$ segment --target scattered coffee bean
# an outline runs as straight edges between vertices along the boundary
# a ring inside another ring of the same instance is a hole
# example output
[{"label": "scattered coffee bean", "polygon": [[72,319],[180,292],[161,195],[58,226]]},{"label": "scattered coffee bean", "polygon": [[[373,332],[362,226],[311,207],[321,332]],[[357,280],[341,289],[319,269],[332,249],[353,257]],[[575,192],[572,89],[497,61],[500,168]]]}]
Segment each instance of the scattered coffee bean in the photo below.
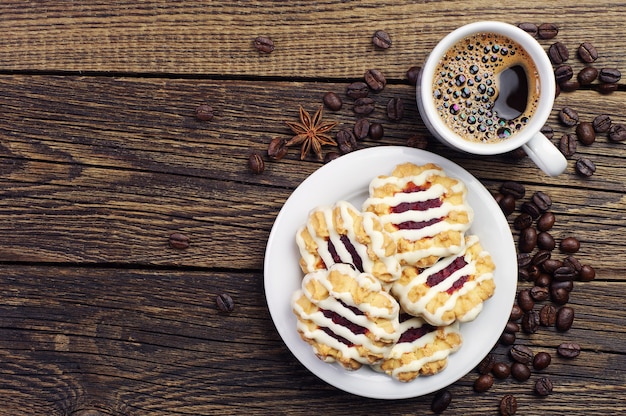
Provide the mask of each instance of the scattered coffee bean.
[{"label": "scattered coffee bean", "polygon": [[420,149],[425,149],[428,144],[428,140],[425,136],[418,134],[415,135],[413,135],[407,139],[407,146]]},{"label": "scattered coffee bean", "polygon": [[523,253],[528,253],[532,252],[535,248],[537,244],[537,233],[536,228],[530,227],[520,231],[520,234],[518,244],[519,251]]},{"label": "scattered coffee bean", "polygon": [[530,368],[525,364],[518,362],[514,362],[511,366],[511,373],[512,377],[519,381],[525,381],[529,379],[531,374]]},{"label": "scattered coffee bean", "polygon": [[573,92],[579,89],[581,85],[581,83],[576,79],[570,79],[568,80],[563,81],[559,84],[560,86],[560,90],[564,92]]},{"label": "scattered coffee bean", "polygon": [[369,133],[370,138],[373,140],[377,140],[381,139],[384,135],[384,129],[382,124],[375,122],[370,124]]},{"label": "scattered coffee bean", "polygon": [[518,267],[522,269],[525,269],[532,264],[532,256],[528,253],[521,252],[517,254],[517,259]]},{"label": "scattered coffee bean", "polygon": [[[537,251],[533,257],[532,258],[531,263],[536,266],[540,266],[544,263],[551,258],[551,253],[550,249],[542,249],[538,251]],[[540,233],[539,235],[543,234],[544,233]],[[539,237],[538,235],[538,239],[539,241]]]},{"label": "scattered coffee bean", "polygon": [[570,107],[565,107],[559,112],[558,117],[562,124],[569,127],[575,126],[578,123],[579,119],[578,113]]},{"label": "scattered coffee bean", "polygon": [[582,267],[582,265],[578,259],[576,257],[572,256],[567,256],[563,261],[563,266],[569,267],[570,268],[574,270],[575,274],[579,274]]},{"label": "scattered coffee bean", "polygon": [[520,344],[516,344],[510,348],[509,353],[511,357],[514,361],[519,362],[524,364],[528,364],[532,363],[534,357],[534,353],[529,347]]},{"label": "scattered coffee bean", "polygon": [[570,342],[564,342],[557,347],[557,351],[558,355],[564,358],[571,359],[576,357],[580,355],[581,349],[580,345],[576,343]]},{"label": "scattered coffee bean", "polygon": [[551,301],[558,305],[562,305],[566,304],[569,300],[570,295],[570,291],[564,288],[556,286],[555,284],[551,284],[550,293]]},{"label": "scattered coffee bean", "polygon": [[527,228],[529,228],[533,223],[533,219],[529,214],[525,213],[520,213],[515,219],[513,223],[514,228],[517,230],[521,230]]},{"label": "scattered coffee bean", "polygon": [[534,286],[530,289],[530,294],[534,301],[539,302],[546,301],[549,297],[549,291],[546,287],[536,286],[538,285]]},{"label": "scattered coffee bean", "polygon": [[537,36],[542,39],[552,39],[557,36],[558,32],[558,28],[555,24],[551,23],[543,23],[538,26]]},{"label": "scattered coffee bean", "polygon": [[596,61],[598,57],[598,53],[595,47],[591,43],[587,42],[582,42],[578,48],[578,55],[582,61],[588,63],[592,63]]},{"label": "scattered coffee bean", "polygon": [[523,310],[516,304],[514,304],[511,311],[510,315],[509,320],[514,321],[519,320],[523,315]]},{"label": "scattered coffee bean", "polygon": [[332,111],[339,111],[342,107],[343,103],[339,95],[334,92],[328,92],[323,95],[323,102],[326,107]]},{"label": "scattered coffee bean", "polygon": [[539,316],[538,312],[533,310],[526,312],[522,318],[521,323],[521,327],[523,332],[527,334],[535,334],[538,330],[540,325]]},{"label": "scattered coffee bean", "polygon": [[530,215],[533,219],[533,220],[538,218],[541,215],[542,211],[534,202],[530,201],[526,201],[521,205],[520,210]]},{"label": "scattered coffee bean", "polygon": [[552,203],[552,201],[550,197],[545,193],[541,191],[538,191],[533,194],[532,198],[532,202],[537,206],[542,213],[546,211],[551,207]]},{"label": "scattered coffee bean", "polygon": [[555,325],[556,321],[557,311],[556,307],[552,305],[545,305],[539,310],[540,321],[540,325],[547,327],[551,327],[551,326]]},{"label": "scattered coffee bean", "polygon": [[503,345],[512,345],[515,343],[516,339],[516,334],[512,333],[503,332],[499,338],[499,342]]},{"label": "scattered coffee bean", "polygon": [[288,151],[288,147],[286,145],[287,140],[283,138],[277,137],[271,140],[267,150],[267,154],[270,159],[276,161],[280,160],[286,155]]},{"label": "scattered coffee bean", "polygon": [[478,372],[482,375],[490,373],[494,365],[495,361],[495,356],[490,353],[481,360],[477,367]]},{"label": "scattered coffee bean", "polygon": [[475,381],[473,385],[473,387],[474,391],[479,392],[484,392],[490,389],[492,386],[494,382],[494,377],[490,374],[481,374]]},{"label": "scattered coffee bean", "polygon": [[367,115],[373,112],[375,108],[375,102],[372,98],[368,97],[362,97],[364,98],[359,98],[355,100],[353,108],[354,113],[361,115]]},{"label": "scattered coffee bean", "polygon": [[584,157],[577,160],[575,166],[576,172],[580,175],[584,177],[590,177],[596,172],[596,167],[594,163],[589,159]]},{"label": "scattered coffee bean", "polygon": [[557,85],[561,85],[565,82],[568,81],[573,78],[574,73],[572,68],[570,65],[565,64],[558,66],[554,71],[555,78]]},{"label": "scattered coffee bean", "polygon": [[625,126],[621,124],[612,124],[609,130],[609,136],[608,134],[609,139],[613,142],[621,142],[626,141],[626,126]]},{"label": "scattered coffee bean", "polygon": [[564,43],[560,42],[556,42],[550,46],[548,50],[548,55],[553,64],[561,64],[569,59],[569,53],[568,49]]},{"label": "scattered coffee bean", "polygon": [[550,230],[553,226],[555,222],[555,215],[551,212],[545,212],[538,218],[537,223],[537,229],[540,231],[544,232]]},{"label": "scattered coffee bean", "polygon": [[431,404],[431,409],[435,414],[439,414],[443,412],[447,409],[450,404],[452,400],[452,396],[450,392],[446,389],[437,392],[433,397]]},{"label": "scattered coffee bean", "polygon": [[543,272],[545,273],[540,273],[538,277],[535,280],[535,285],[542,287],[549,287],[551,283],[551,278],[550,274]]},{"label": "scattered coffee bean", "polygon": [[258,151],[254,151],[249,155],[248,162],[248,166],[250,171],[255,174],[261,174],[265,168],[265,164],[261,155]]},{"label": "scattered coffee bean", "polygon": [[500,402],[499,409],[501,416],[512,416],[516,414],[518,408],[517,399],[512,394],[508,394],[503,396]]},{"label": "scattered coffee bean", "polygon": [[537,394],[541,396],[546,396],[552,393],[553,389],[553,385],[550,379],[546,377],[540,377],[540,378],[536,380],[534,389]]},{"label": "scattered coffee bean", "polygon": [[583,265],[580,270],[579,275],[580,280],[583,281],[590,281],[594,279],[596,274],[595,270],[592,266],[588,265]]},{"label": "scattered coffee bean", "polygon": [[515,198],[511,195],[504,195],[501,200],[500,199],[499,205],[505,215],[505,216],[509,216],[511,214],[515,211]]},{"label": "scattered coffee bean", "polygon": [[577,253],[580,248],[580,242],[577,238],[573,237],[565,237],[560,243],[560,248],[562,252],[567,253]]},{"label": "scattered coffee bean", "polygon": [[353,133],[350,129],[345,128],[337,132],[336,137],[337,144],[339,149],[342,154],[346,154],[356,150],[358,146],[355,135]]},{"label": "scattered coffee bean", "polygon": [[213,119],[214,117],[214,111],[212,107],[210,105],[206,104],[201,104],[196,108],[195,112],[195,116],[198,120],[203,121],[209,121]]},{"label": "scattered coffee bean", "polygon": [[542,250],[546,251],[550,251],[554,249],[556,245],[555,239],[553,237],[550,233],[546,232],[542,232],[537,235],[537,246]]},{"label": "scattered coffee bean", "polygon": [[552,127],[548,125],[544,125],[541,129],[540,131],[546,138],[551,139],[554,137],[554,131]]},{"label": "scattered coffee bean", "polygon": [[520,307],[522,311],[526,312],[531,311],[534,307],[534,302],[531,296],[530,297],[530,293],[529,289],[523,289],[518,292],[517,299],[518,306]]},{"label": "scattered coffee bean", "polygon": [[364,82],[359,81],[349,84],[346,88],[346,95],[350,98],[354,99],[363,98],[368,96],[370,91],[368,85]]},{"label": "scattered coffee bean", "polygon": [[511,371],[510,366],[506,363],[502,362],[498,362],[493,365],[492,373],[496,378],[501,379],[505,379],[510,376]]},{"label": "scattered coffee bean", "polygon": [[608,132],[611,127],[612,122],[609,115],[603,114],[604,115],[599,115],[595,117],[592,123],[594,129],[596,133],[604,133]]},{"label": "scattered coffee bean", "polygon": [[501,184],[500,188],[500,192],[505,195],[510,195],[516,199],[522,199],[525,195],[525,188],[523,184],[513,181],[506,181]]},{"label": "scattered coffee bean", "polygon": [[187,235],[180,233],[176,232],[169,235],[169,246],[175,249],[182,250],[187,249],[190,244],[190,239]]},{"label": "scattered coffee bean", "polygon": [[519,324],[513,321],[508,321],[505,327],[504,331],[510,333],[517,333],[520,331],[520,327]]},{"label": "scattered coffee bean", "polygon": [[403,118],[404,112],[404,104],[402,99],[398,97],[393,97],[388,101],[387,106],[387,116],[390,120],[395,121],[399,121]]},{"label": "scattered coffee bean", "polygon": [[565,265],[560,267],[553,272],[553,277],[554,281],[558,282],[562,282],[571,281],[574,279],[576,273],[575,272],[571,267]]},{"label": "scattered coffee bean", "polygon": [[573,308],[568,306],[563,306],[557,311],[556,322],[555,324],[557,329],[560,331],[568,331],[572,327],[575,315]]},{"label": "scattered coffee bean", "polygon": [[583,144],[588,146],[594,143],[596,138],[595,131],[591,122],[580,122],[576,128],[576,134],[579,142]]},{"label": "scattered coffee bean", "polygon": [[366,118],[359,118],[355,123],[353,130],[355,136],[357,140],[363,140],[369,135],[370,123]]},{"label": "scattered coffee bean", "polygon": [[577,79],[580,85],[588,85],[597,79],[599,72],[596,68],[592,67],[586,67],[581,69],[577,75]]},{"label": "scattered coffee bean", "polygon": [[380,70],[374,69],[370,69],[365,72],[364,77],[366,83],[373,92],[379,92],[383,90],[386,85],[386,78]]},{"label": "scattered coffee bean", "polygon": [[221,312],[224,312],[229,313],[233,311],[235,305],[233,300],[231,296],[225,293],[221,293],[223,294],[219,294],[216,298],[216,304],[218,308]]},{"label": "scattered coffee bean", "polygon": [[621,78],[621,73],[618,69],[612,68],[602,68],[599,72],[598,77],[599,81],[603,83],[612,84],[619,82]]},{"label": "scattered coffee bean", "polygon": [[518,24],[518,27],[534,37],[536,37],[538,33],[538,28],[536,24],[527,22],[523,22]]},{"label": "scattered coffee bean", "polygon": [[545,352],[539,352],[534,356],[533,361],[533,368],[536,370],[542,370],[546,368],[550,365],[551,361],[551,356],[549,353]]},{"label": "scattered coffee bean", "polygon": [[324,163],[328,163],[340,157],[341,156],[338,152],[332,151],[330,151],[326,153],[323,160]]},{"label": "scattered coffee bean", "polygon": [[372,38],[372,43],[377,47],[383,49],[388,49],[392,44],[391,38],[387,32],[383,30],[377,30],[374,34]]},{"label": "scattered coffee bean", "polygon": [[602,94],[610,94],[618,90],[619,88],[619,84],[615,83],[600,83],[597,88],[598,92]]},{"label": "scattered coffee bean", "polygon": [[264,53],[268,53],[268,54],[275,50],[275,46],[273,41],[271,38],[264,36],[260,36],[256,38],[255,38],[253,42],[254,47],[260,52]]},{"label": "scattered coffee bean", "polygon": [[558,147],[561,152],[564,156],[569,157],[573,156],[576,152],[577,146],[577,141],[575,135],[570,133],[565,133],[560,139]]},{"label": "scattered coffee bean", "polygon": [[421,68],[420,66],[412,66],[407,70],[406,75],[409,84],[414,86],[418,83],[417,82]]},{"label": "scattered coffee bean", "polygon": [[534,264],[530,264],[532,265],[528,267],[528,281],[534,281],[539,275],[541,271],[540,270],[538,266]]},{"label": "scattered coffee bean", "polygon": [[563,265],[563,262],[560,260],[551,258],[551,259],[546,260],[542,265],[542,267],[546,272],[551,274],[557,269]]}]

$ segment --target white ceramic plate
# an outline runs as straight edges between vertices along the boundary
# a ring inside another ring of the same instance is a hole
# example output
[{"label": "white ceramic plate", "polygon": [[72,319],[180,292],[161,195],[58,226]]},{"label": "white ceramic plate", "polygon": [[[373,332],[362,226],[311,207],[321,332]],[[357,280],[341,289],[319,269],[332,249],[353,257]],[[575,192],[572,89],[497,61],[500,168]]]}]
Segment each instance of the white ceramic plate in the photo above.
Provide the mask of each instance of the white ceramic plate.
[{"label": "white ceramic plate", "polygon": [[[264,279],[267,302],[275,326],[287,346],[300,362],[318,377],[341,390],[365,397],[383,399],[399,399],[421,396],[448,386],[472,370],[495,345],[508,319],[515,297],[517,281],[517,261],[514,243],[508,223],[489,191],[472,175],[456,164],[436,154],[412,148],[391,146],[365,149],[345,155],[323,166],[303,181],[287,200],[276,219],[267,243],[264,267]],[[459,350],[450,356],[447,368],[434,376],[422,376],[408,383],[399,382],[386,375],[364,367],[356,371],[347,371],[337,364],[325,363],[317,358],[308,344],[302,341],[296,329],[296,318],[291,309],[290,300],[293,292],[300,287],[303,274],[299,266],[299,253],[295,240],[296,230],[306,222],[310,210],[320,205],[330,205],[339,200],[348,200],[358,208],[367,197],[369,182],[377,175],[389,175],[396,165],[405,162],[424,164],[430,162],[440,165],[449,176],[461,179],[468,188],[468,201],[475,211],[474,223],[469,231],[478,235],[484,248],[490,252],[496,265],[495,275],[496,289],[494,296],[485,302],[483,310],[475,320],[461,325],[463,344]]]}]

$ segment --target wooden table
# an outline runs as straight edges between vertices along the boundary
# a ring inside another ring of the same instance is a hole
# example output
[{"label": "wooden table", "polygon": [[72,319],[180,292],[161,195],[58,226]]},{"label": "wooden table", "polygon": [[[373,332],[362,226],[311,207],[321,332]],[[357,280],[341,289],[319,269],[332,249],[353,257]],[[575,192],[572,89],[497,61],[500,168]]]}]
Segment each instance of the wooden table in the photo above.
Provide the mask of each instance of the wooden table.
[{"label": "wooden table", "polygon": [[[404,75],[411,66],[420,65],[439,38],[460,25],[481,19],[557,24],[558,37],[539,41],[546,47],[559,40],[570,49],[569,63],[577,73],[585,64],[576,57],[577,45],[588,40],[600,53],[594,67],[626,69],[625,2],[586,0],[551,3],[535,1],[402,1],[242,2],[154,1],[28,2],[9,0],[0,3],[0,225],[0,397],[5,415],[27,415],[390,414],[429,414],[433,395],[394,401],[367,399],[342,392],[319,380],[298,362],[280,339],[268,312],[263,286],[264,249],[276,215],[292,191],[323,164],[311,156],[301,162],[297,148],[277,163],[266,159],[266,170],[258,176],[247,170],[248,154],[265,151],[272,137],[291,138],[286,121],[297,121],[299,106],[315,112],[327,90],[337,92],[345,101],[340,112],[325,111],[325,119],[339,123],[333,134],[357,121],[344,91],[349,83],[361,80],[366,69],[381,69],[389,83],[375,98],[377,109],[368,117],[385,125],[384,139],[360,141],[359,148],[406,144],[409,136],[429,137],[414,106],[414,89]],[[497,380],[489,391],[477,394],[471,389],[477,374],[474,370],[449,387],[453,399],[446,414],[497,414],[501,396],[514,393],[519,402],[519,414],[620,414],[626,411],[625,244],[626,149],[600,133],[592,146],[579,146],[564,175],[547,178],[527,158],[515,161],[507,156],[473,158],[450,150],[430,139],[427,148],[463,166],[495,193],[506,179],[524,183],[528,197],[538,190],[551,196],[557,222],[551,234],[558,240],[574,234],[582,243],[577,259],[596,268],[596,280],[576,283],[568,304],[577,311],[573,328],[565,333],[547,327],[532,335],[518,334],[518,342],[553,355],[552,364],[526,381]],[[554,141],[575,130],[558,124],[557,114],[565,105],[577,110],[582,122],[607,113],[614,123],[626,124],[624,79],[615,93],[599,94],[597,83],[557,97],[550,124],[555,131]],[[397,123],[386,119],[385,104],[395,96],[405,101],[405,116]],[[578,358],[566,361],[555,353],[560,342],[578,342],[583,350]],[[542,374],[554,380],[554,394],[542,398],[533,393],[534,380]],[[583,178],[574,173],[574,162],[586,156],[598,167],[593,177]],[[228,315],[217,310],[214,297],[222,292],[232,296],[236,308]],[[371,35],[381,28],[392,37],[391,49],[374,48]],[[270,36],[276,48],[269,54],[257,52],[252,43],[257,36]],[[181,233],[191,238],[188,249],[172,249],[167,242],[171,233]],[[215,109],[213,121],[197,121],[194,109],[205,102]],[[496,358],[509,363],[506,346],[495,347]]]}]

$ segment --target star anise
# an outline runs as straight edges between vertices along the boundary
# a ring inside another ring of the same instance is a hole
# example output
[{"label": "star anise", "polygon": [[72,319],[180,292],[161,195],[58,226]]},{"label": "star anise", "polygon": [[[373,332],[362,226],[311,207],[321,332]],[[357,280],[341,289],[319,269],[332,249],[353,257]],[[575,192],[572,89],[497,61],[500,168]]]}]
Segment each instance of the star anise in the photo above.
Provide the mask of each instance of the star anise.
[{"label": "star anise", "polygon": [[312,151],[316,154],[319,160],[323,159],[321,149],[322,145],[332,145],[336,146],[337,144],[327,132],[339,123],[335,122],[322,122],[323,112],[323,106],[320,106],[312,118],[309,114],[301,105],[299,110],[300,118],[300,123],[286,122],[286,123],[296,135],[286,142],[286,146],[298,145],[302,144],[301,151],[301,160],[305,159],[306,155]]}]

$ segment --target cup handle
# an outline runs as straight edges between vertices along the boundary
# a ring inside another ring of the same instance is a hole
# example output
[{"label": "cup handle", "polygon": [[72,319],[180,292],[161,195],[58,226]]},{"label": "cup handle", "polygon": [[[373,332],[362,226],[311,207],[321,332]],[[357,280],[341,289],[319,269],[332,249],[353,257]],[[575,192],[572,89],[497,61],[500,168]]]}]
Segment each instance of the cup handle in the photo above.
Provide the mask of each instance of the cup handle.
[{"label": "cup handle", "polygon": [[541,133],[537,133],[526,143],[522,147],[527,154],[539,168],[549,176],[557,176],[564,172],[567,167],[567,160],[563,154],[552,144],[550,140]]}]

